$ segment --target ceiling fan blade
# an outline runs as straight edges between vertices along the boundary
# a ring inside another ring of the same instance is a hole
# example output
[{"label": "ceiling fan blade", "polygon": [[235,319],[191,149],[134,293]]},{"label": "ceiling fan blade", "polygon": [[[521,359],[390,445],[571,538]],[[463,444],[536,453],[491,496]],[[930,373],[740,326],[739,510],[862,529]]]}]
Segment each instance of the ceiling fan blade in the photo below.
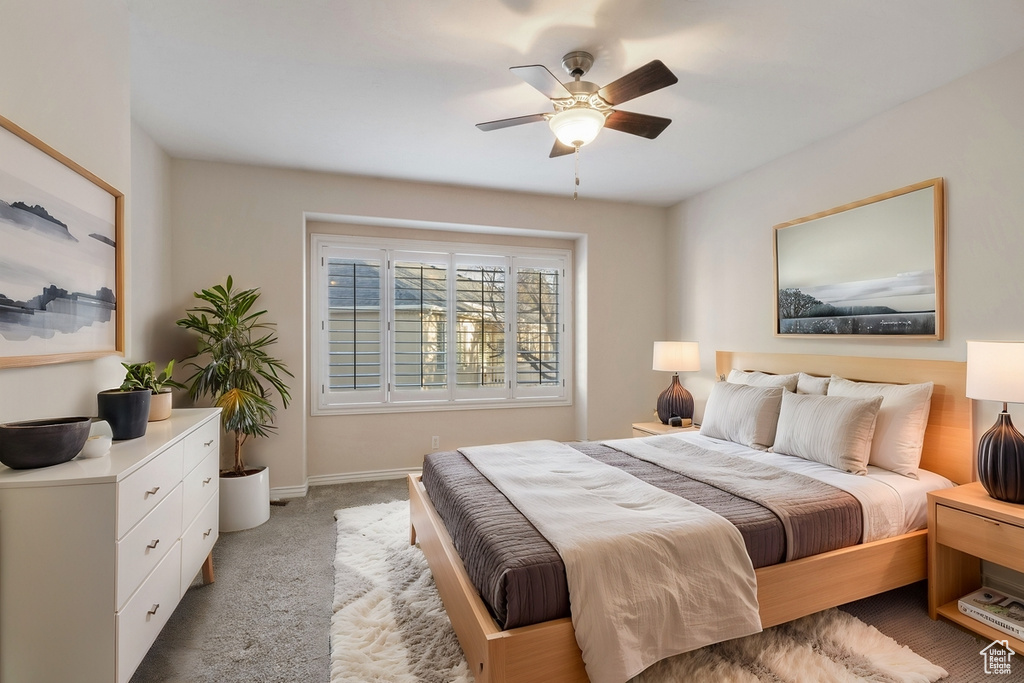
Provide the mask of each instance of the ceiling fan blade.
[{"label": "ceiling fan blade", "polygon": [[549,158],[553,158],[575,153],[575,147],[568,145],[566,145],[556,139],[553,147],[549,155]]},{"label": "ceiling fan blade", "polygon": [[676,83],[679,79],[659,60],[654,60],[605,86],[598,91],[599,96],[613,106],[617,105]]},{"label": "ceiling fan blade", "polygon": [[671,122],[671,119],[624,111],[614,110],[606,118],[604,127],[650,139],[658,137]]},{"label": "ceiling fan blade", "polygon": [[543,114],[530,115],[510,118],[475,124],[481,131],[488,131],[535,122],[546,120],[547,115]]},{"label": "ceiling fan blade", "polygon": [[572,97],[572,93],[543,65],[511,66],[509,70],[550,99],[563,99]]}]

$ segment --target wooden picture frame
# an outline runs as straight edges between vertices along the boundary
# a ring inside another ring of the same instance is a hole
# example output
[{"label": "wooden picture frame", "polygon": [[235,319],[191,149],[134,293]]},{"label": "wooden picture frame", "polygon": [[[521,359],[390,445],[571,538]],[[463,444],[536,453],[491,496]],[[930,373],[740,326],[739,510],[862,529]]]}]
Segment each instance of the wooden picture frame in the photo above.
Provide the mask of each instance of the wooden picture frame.
[{"label": "wooden picture frame", "polygon": [[0,117],[0,367],[23,367],[86,360],[108,355],[124,355],[123,278],[124,194],[6,118]]},{"label": "wooden picture frame", "polygon": [[774,226],[775,288],[775,336],[796,337],[894,338],[942,340],[944,327],[944,288],[945,234],[943,178],[935,178]]}]

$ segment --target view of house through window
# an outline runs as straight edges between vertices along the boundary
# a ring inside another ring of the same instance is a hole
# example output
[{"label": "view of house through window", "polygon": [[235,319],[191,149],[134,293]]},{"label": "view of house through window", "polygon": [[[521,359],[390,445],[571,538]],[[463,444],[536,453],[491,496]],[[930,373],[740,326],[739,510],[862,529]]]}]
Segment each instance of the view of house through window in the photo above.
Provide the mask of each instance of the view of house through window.
[{"label": "view of house through window", "polygon": [[568,402],[567,366],[571,253],[562,251],[441,243],[423,243],[314,235],[313,253],[317,267],[314,279],[314,382],[319,388],[318,408],[329,411],[413,403],[463,405],[509,401]]}]

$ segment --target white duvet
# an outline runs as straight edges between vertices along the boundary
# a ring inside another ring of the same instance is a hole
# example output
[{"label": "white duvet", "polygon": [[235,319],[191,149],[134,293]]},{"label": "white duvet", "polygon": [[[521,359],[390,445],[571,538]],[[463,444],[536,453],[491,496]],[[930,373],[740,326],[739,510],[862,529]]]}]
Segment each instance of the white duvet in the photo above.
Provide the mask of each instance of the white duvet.
[{"label": "white duvet", "polygon": [[551,440],[466,448],[459,450],[527,517],[558,551],[566,567],[573,625],[589,678],[594,683],[622,683],[665,657],[760,631],[755,574],[739,531],[721,516]]},{"label": "white duvet", "polygon": [[954,487],[954,483],[941,475],[922,469],[916,469],[917,479],[869,465],[867,475],[856,475],[840,471],[827,465],[793,456],[754,450],[738,444],[700,435],[699,432],[681,432],[672,434],[674,438],[713,450],[744,457],[808,476],[847,492],[855,497],[861,505],[864,518],[864,534],[862,543],[895,536],[925,528],[927,524],[927,492]]}]

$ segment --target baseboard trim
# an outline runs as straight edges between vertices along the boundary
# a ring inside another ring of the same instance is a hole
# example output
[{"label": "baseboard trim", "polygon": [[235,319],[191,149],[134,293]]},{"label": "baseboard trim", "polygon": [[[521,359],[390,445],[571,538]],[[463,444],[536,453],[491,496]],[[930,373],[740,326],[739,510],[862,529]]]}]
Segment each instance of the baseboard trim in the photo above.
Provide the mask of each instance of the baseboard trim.
[{"label": "baseboard trim", "polygon": [[316,486],[382,480],[403,479],[409,474],[421,472],[421,468],[376,470],[328,475],[316,475],[308,477],[307,486]]},{"label": "baseboard trim", "polygon": [[272,487],[270,491],[270,496],[271,500],[306,497],[308,491],[308,483],[302,486],[280,487]]},{"label": "baseboard trim", "polygon": [[309,486],[317,486],[383,480],[403,479],[410,474],[418,474],[422,472],[421,468],[400,469],[375,470],[359,472],[312,476],[307,478],[306,484],[300,486],[280,487],[273,487],[270,491],[271,500],[305,497],[308,493]]}]

